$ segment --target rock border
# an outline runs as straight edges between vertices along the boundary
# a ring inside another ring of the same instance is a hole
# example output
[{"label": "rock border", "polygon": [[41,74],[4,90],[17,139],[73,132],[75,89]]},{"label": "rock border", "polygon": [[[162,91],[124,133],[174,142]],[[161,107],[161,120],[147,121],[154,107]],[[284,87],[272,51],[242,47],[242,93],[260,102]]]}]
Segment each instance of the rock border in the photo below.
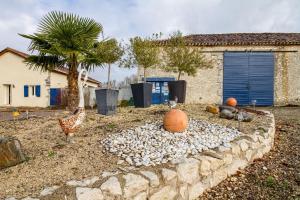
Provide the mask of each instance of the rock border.
[{"label": "rock border", "polygon": [[[77,200],[83,200],[87,197],[91,200],[126,199],[139,200],[158,200],[165,199],[190,200],[195,199],[201,195],[204,191],[215,186],[228,177],[234,174],[239,170],[243,169],[250,164],[256,159],[262,158],[264,154],[270,151],[274,144],[275,130],[275,119],[272,113],[264,111],[267,117],[271,118],[271,122],[266,129],[262,127],[260,131],[256,131],[251,135],[244,135],[240,136],[230,143],[230,147],[219,147],[214,150],[209,150],[186,159],[181,160],[176,163],[169,164],[168,168],[161,166],[157,169],[153,170],[140,170],[137,168],[130,168],[122,172],[112,173],[107,172],[100,179],[101,183],[101,187],[92,187],[93,183],[99,180],[98,176],[80,181],[68,181],[66,184],[75,188],[76,196]],[[44,189],[41,193],[41,198],[51,194],[60,187],[54,185],[53,187]],[[27,196],[25,199],[34,199]],[[5,199],[16,199],[12,197]]]}]

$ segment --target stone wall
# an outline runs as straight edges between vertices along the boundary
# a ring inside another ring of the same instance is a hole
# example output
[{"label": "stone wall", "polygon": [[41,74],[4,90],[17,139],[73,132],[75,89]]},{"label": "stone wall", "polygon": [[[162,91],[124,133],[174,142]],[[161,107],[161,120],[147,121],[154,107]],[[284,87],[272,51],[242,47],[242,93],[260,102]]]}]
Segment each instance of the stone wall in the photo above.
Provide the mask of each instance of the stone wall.
[{"label": "stone wall", "polygon": [[[215,103],[220,104],[223,100],[223,51],[268,51],[272,50],[278,52],[274,52],[275,58],[274,81],[274,105],[282,105],[293,104],[300,105],[300,46],[220,46],[218,47],[207,47],[203,48],[203,51],[208,52],[204,54],[213,62],[213,69],[199,70],[195,77],[189,77],[183,74],[182,79],[188,81],[187,90],[187,95],[186,99],[187,103]],[[148,69],[146,73],[148,77],[157,77],[161,76],[168,77],[177,77],[177,74],[167,72],[157,69]],[[143,76],[143,72],[139,68],[138,73],[139,77]]]},{"label": "stone wall", "polygon": [[[264,154],[270,151],[274,144],[275,128],[275,123],[273,114],[268,113],[269,124],[263,127],[259,127],[252,135],[243,135],[237,138],[227,147],[220,147],[216,149],[205,151],[192,157],[181,160],[175,163],[142,169],[128,167],[116,172],[103,172],[101,178],[95,177],[79,181],[71,180],[65,184],[74,188],[77,200],[87,200],[85,199],[96,200],[124,199],[133,200],[163,200],[190,200],[195,199],[201,195],[205,190],[215,186],[228,177],[252,163],[254,159],[262,158]],[[58,185],[44,189],[41,193],[41,197],[48,197],[59,188]]]}]

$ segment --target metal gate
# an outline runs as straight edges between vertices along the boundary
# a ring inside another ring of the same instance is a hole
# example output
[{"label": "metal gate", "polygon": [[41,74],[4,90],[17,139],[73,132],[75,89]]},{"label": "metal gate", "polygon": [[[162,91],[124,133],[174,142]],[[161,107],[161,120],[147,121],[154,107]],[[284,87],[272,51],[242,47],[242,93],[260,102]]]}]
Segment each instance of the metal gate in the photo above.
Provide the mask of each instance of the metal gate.
[{"label": "metal gate", "polygon": [[225,102],[227,98],[232,97],[236,98],[238,102],[238,105],[250,105],[254,103],[260,106],[268,106],[273,105],[274,93],[274,57],[273,53],[269,52],[224,52],[224,63],[223,86],[223,102]]}]

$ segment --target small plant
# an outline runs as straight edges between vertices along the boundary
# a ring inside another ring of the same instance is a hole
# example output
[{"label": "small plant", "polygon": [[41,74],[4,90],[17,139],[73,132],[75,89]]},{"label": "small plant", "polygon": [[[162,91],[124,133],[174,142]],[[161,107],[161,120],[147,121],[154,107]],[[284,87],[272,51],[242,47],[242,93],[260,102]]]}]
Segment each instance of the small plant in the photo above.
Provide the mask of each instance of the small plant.
[{"label": "small plant", "polygon": [[25,156],[25,161],[28,162],[31,160],[32,160],[32,158],[28,156]]},{"label": "small plant", "polygon": [[266,184],[266,186],[270,187],[274,187],[274,186],[276,182],[275,178],[271,176],[268,176],[265,182]]},{"label": "small plant", "polygon": [[121,100],[120,105],[120,107],[128,107],[129,105],[129,101],[127,100]]},{"label": "small plant", "polygon": [[48,157],[53,157],[57,154],[53,151],[49,151],[48,153]]},{"label": "small plant", "polygon": [[284,180],[281,185],[284,189],[288,189],[289,187],[289,182],[286,180]]},{"label": "small plant", "polygon": [[106,130],[111,131],[117,127],[117,125],[113,123],[109,123],[108,125],[107,123]]}]

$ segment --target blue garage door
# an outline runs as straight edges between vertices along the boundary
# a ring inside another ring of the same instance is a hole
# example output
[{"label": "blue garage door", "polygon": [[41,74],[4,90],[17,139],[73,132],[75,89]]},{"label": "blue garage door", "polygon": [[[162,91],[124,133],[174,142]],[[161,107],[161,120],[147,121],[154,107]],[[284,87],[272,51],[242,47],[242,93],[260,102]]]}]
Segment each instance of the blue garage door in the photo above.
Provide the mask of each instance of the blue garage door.
[{"label": "blue garage door", "polygon": [[267,52],[225,52],[224,55],[224,64],[223,87],[223,101],[225,102],[227,98],[232,97],[237,99],[239,105],[251,105],[253,101],[256,101],[256,105],[264,106],[268,106],[273,105],[274,83],[274,57],[273,53]]}]

